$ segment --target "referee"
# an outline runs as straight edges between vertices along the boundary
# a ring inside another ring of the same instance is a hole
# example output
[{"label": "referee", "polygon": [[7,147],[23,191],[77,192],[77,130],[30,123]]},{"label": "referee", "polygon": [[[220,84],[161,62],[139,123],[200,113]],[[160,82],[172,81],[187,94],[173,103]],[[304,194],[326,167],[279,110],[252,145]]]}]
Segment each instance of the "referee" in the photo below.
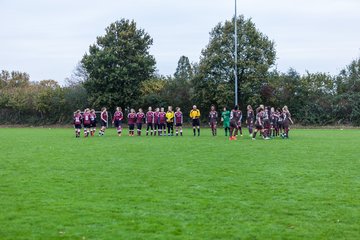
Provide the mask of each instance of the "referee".
[{"label": "referee", "polygon": [[190,112],[190,118],[192,119],[192,123],[194,136],[196,136],[196,129],[197,127],[198,135],[199,137],[200,135],[200,111],[201,110],[197,109],[196,105],[194,105],[192,110]]}]

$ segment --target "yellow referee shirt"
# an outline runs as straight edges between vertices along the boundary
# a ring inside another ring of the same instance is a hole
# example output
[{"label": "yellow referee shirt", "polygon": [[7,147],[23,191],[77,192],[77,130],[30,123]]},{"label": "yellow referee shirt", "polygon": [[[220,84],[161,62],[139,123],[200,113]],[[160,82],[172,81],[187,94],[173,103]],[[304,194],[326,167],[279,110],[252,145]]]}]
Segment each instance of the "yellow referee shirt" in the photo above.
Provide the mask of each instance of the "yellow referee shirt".
[{"label": "yellow referee shirt", "polygon": [[190,112],[190,118],[193,119],[198,119],[200,116],[200,110],[198,109],[194,110],[193,108]]},{"label": "yellow referee shirt", "polygon": [[174,121],[174,112],[172,111],[168,111],[166,114],[166,120],[169,124],[170,123]]}]

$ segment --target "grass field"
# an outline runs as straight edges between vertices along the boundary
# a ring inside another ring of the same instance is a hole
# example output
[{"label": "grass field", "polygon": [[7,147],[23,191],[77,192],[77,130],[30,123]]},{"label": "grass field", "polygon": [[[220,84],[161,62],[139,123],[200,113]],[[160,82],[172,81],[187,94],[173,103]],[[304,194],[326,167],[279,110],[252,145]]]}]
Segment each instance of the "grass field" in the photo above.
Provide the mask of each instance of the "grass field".
[{"label": "grass field", "polygon": [[209,130],[202,130],[202,137],[193,137],[190,130],[185,130],[185,137],[117,137],[114,129],[110,129],[105,137],[99,137],[75,139],[72,129],[0,129],[0,239],[360,239],[360,130],[292,130],[289,140],[253,141],[246,135],[237,141],[228,141],[221,130],[218,137],[212,137]]}]

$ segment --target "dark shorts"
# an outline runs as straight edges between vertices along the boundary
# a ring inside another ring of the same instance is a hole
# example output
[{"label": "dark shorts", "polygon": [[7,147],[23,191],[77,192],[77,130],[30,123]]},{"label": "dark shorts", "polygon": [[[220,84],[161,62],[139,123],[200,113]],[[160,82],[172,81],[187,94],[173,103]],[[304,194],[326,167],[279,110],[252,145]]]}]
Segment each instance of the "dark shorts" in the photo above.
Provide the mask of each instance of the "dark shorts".
[{"label": "dark shorts", "polygon": [[107,127],[107,122],[102,120],[101,121],[101,126],[103,127]]},{"label": "dark shorts", "polygon": [[75,129],[81,129],[82,128],[81,124],[76,124],[74,125]]},{"label": "dark shorts", "polygon": [[230,127],[233,128],[238,128],[238,126],[236,122],[232,122],[231,120],[230,125]]},{"label": "dark shorts", "polygon": [[96,121],[92,121],[94,122],[91,122],[90,127],[96,127]]},{"label": "dark shorts", "polygon": [[176,125],[174,126],[178,127],[182,127],[182,123],[176,123]]},{"label": "dark shorts", "polygon": [[128,124],[129,128],[129,130],[134,130],[135,124]]},{"label": "dark shorts", "polygon": [[122,122],[123,121],[117,120],[114,121],[114,126],[117,128],[121,126]]},{"label": "dark shorts", "polygon": [[136,126],[137,124],[137,129],[141,130],[142,128],[142,123],[137,123]]},{"label": "dark shorts", "polygon": [[193,127],[200,126],[200,120],[198,119],[192,119],[192,125]]},{"label": "dark shorts", "polygon": [[217,126],[217,122],[211,122],[209,123],[211,127],[216,127]]},{"label": "dark shorts", "polygon": [[84,128],[90,128],[91,126],[91,124],[84,124]]},{"label": "dark shorts", "polygon": [[256,124],[255,127],[257,130],[262,130],[264,127],[261,125]]},{"label": "dark shorts", "polygon": [[154,129],[159,129],[159,124],[155,123],[154,124]]},{"label": "dark shorts", "polygon": [[159,129],[165,129],[165,123],[160,123],[159,125]]}]

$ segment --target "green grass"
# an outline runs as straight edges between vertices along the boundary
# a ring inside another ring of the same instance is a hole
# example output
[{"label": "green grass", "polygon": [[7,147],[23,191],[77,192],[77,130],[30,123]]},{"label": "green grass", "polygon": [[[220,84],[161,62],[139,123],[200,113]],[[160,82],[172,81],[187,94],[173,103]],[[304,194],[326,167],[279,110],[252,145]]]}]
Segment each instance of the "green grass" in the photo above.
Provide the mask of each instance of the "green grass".
[{"label": "green grass", "polygon": [[0,239],[360,239],[360,130],[293,130],[289,140],[253,141],[246,135],[237,141],[228,141],[221,130],[218,137],[212,137],[209,130],[202,130],[202,137],[193,137],[190,130],[186,130],[184,137],[117,137],[113,129],[109,129],[106,136],[101,138],[97,136],[90,139],[75,139],[71,129],[0,129]]}]

